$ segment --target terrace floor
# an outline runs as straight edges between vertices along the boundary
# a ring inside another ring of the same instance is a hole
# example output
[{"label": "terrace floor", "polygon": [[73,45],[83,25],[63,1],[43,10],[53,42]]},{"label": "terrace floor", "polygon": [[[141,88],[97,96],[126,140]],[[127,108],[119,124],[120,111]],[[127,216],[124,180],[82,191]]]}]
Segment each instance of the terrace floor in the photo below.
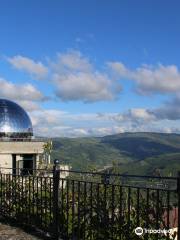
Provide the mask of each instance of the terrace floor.
[{"label": "terrace floor", "polygon": [[17,228],[7,225],[0,223],[0,240],[39,240],[39,238],[33,236],[26,233],[22,230],[18,228]]}]

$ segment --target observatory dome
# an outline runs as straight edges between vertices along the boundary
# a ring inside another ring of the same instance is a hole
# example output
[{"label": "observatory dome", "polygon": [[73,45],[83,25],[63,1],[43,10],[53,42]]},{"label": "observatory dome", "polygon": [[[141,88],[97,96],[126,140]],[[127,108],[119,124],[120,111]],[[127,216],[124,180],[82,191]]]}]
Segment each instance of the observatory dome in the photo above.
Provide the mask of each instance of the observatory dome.
[{"label": "observatory dome", "polygon": [[30,119],[28,115],[24,109],[14,102],[4,99],[0,99],[0,137],[20,138],[27,138],[32,136],[33,134],[32,124]]}]

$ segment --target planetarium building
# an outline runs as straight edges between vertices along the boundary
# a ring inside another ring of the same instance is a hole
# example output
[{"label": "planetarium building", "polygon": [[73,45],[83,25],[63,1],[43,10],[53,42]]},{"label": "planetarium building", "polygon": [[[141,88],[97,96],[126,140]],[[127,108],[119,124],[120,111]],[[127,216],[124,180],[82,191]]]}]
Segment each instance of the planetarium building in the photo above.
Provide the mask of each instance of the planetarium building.
[{"label": "planetarium building", "polygon": [[40,139],[33,137],[33,130],[31,121],[28,115],[24,109],[20,106],[14,102],[4,99],[0,99],[0,170],[1,172],[17,174],[21,173],[22,174],[32,173],[32,169],[36,169],[41,158],[43,159],[44,150],[44,146],[46,142],[44,139]]}]

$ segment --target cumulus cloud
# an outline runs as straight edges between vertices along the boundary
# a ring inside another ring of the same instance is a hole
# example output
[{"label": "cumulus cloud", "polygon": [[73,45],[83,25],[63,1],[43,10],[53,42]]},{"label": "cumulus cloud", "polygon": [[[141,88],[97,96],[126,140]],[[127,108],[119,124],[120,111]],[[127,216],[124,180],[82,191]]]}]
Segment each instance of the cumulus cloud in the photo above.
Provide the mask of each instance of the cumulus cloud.
[{"label": "cumulus cloud", "polygon": [[65,101],[74,100],[80,100],[84,102],[91,102],[107,100],[111,100],[115,99],[121,90],[121,87],[118,82],[112,79],[104,72],[99,71],[95,69],[93,65],[90,63],[89,59],[85,58],[80,52],[70,51],[69,53],[63,54],[58,55],[58,58],[56,62],[51,64],[53,68],[54,72],[52,79],[56,87],[56,96]]},{"label": "cumulus cloud", "polygon": [[45,78],[49,80],[49,84],[53,84],[55,88],[55,93],[58,98],[64,101],[75,101],[77,100],[85,102],[108,101],[113,100],[117,98],[122,89],[119,83],[113,77],[109,75],[105,67],[103,71],[95,68],[91,61],[80,52],[78,51],[71,50],[65,53],[59,53],[54,61],[50,60],[47,68],[41,61],[36,62],[30,58],[19,55],[12,57],[7,58],[8,62],[14,67],[19,70],[22,70],[31,74],[35,78],[41,79]]},{"label": "cumulus cloud", "polygon": [[66,112],[64,112],[59,110],[51,109],[42,109],[32,112],[31,116],[33,125],[35,126],[44,127],[49,127],[49,128],[53,126],[62,126],[63,124],[63,119]]},{"label": "cumulus cloud", "polygon": [[63,100],[67,101],[70,100],[81,100],[85,102],[92,102],[106,100],[113,100],[116,96],[115,92],[117,92],[111,89],[111,81],[106,75],[99,73],[93,73],[79,72],[81,73],[74,74],[60,75],[58,74],[54,75],[54,81],[56,85],[56,95]]},{"label": "cumulus cloud", "polygon": [[31,112],[36,111],[41,109],[40,105],[36,102],[28,100],[16,100],[17,103],[24,108],[27,112]]},{"label": "cumulus cloud", "polygon": [[48,68],[43,65],[41,61],[36,62],[33,60],[29,58],[19,55],[18,55],[11,58],[7,58],[8,62],[15,68],[19,70],[22,70],[27,72],[31,74],[37,78],[37,79],[41,79],[47,76],[48,72]]},{"label": "cumulus cloud", "polygon": [[153,110],[153,114],[159,119],[175,120],[179,120],[180,118],[180,97],[178,96],[175,97],[171,100],[168,101],[164,104],[158,108],[157,108]]},{"label": "cumulus cloud", "polygon": [[108,134],[112,134],[117,133],[125,131],[123,128],[114,124],[113,126],[108,126],[109,121],[104,121],[99,118],[98,114],[94,113],[90,113],[74,114],[71,113],[53,109],[43,110],[45,109],[39,109],[36,111],[34,111],[30,114],[32,122],[35,135],[43,136],[56,137],[75,137],[98,136],[103,136]]},{"label": "cumulus cloud", "polygon": [[6,80],[2,78],[0,78],[0,87],[1,85],[0,92],[0,98],[3,98],[12,100],[16,102],[23,107],[26,111],[30,112],[35,111],[40,109],[39,103],[44,101],[49,99],[47,98],[49,97],[44,96],[41,92],[32,85],[28,83],[22,84],[16,84]]},{"label": "cumulus cloud", "polygon": [[156,120],[156,118],[155,114],[151,111],[147,109],[139,108],[133,108],[135,109],[130,109],[127,111],[123,113],[104,113],[98,114],[99,118],[108,120],[108,119],[116,122],[123,123],[130,122],[134,123],[138,123],[140,124],[143,122],[151,122]]},{"label": "cumulus cloud", "polygon": [[[120,113],[101,113],[97,115],[100,120],[103,124],[104,122],[106,127],[108,125],[113,126],[117,126],[123,130],[118,132],[153,132],[176,133],[180,133],[180,111],[178,107],[177,108],[178,100],[180,104],[180,99],[174,99],[173,101],[169,101],[167,104],[155,109],[142,109],[144,108],[138,109],[129,109],[128,111]],[[174,104],[174,106],[171,105]]]},{"label": "cumulus cloud", "polygon": [[[86,136],[88,135],[88,131],[84,128],[80,127],[78,124],[78,118],[74,118],[72,117],[74,116],[69,113],[63,111],[52,109],[47,109],[49,110],[40,109],[42,110],[38,110],[31,113],[31,118],[35,134],[40,136],[57,137],[69,137]],[[70,125],[67,124],[70,122]],[[76,125],[74,126],[71,125]]]},{"label": "cumulus cloud", "polygon": [[177,66],[173,65],[165,66],[161,64],[157,65],[158,66],[143,65],[140,67],[134,70],[132,70],[126,67],[123,63],[119,62],[109,62],[108,65],[114,73],[115,73],[121,78],[132,80],[136,81],[136,89],[139,93],[143,94],[162,93],[178,93],[180,90],[180,72]]},{"label": "cumulus cloud", "polygon": [[125,118],[129,118],[133,120],[134,121],[143,121],[145,122],[154,121],[156,118],[153,113],[154,112],[152,112],[149,110],[147,109],[138,108],[134,109],[130,109],[128,113],[124,115],[127,117]]},{"label": "cumulus cloud", "polygon": [[131,71],[121,62],[107,62],[107,66],[116,74],[117,74],[117,76],[123,77],[127,78],[131,76]]},{"label": "cumulus cloud", "polygon": [[43,109],[38,109],[30,114],[32,121],[35,134],[40,136],[57,137],[75,137],[98,136],[102,136],[120,133],[127,132],[164,132],[168,133],[173,132],[180,132],[178,125],[173,122],[175,121],[158,118],[154,112],[147,109],[131,109],[128,111],[120,113],[103,113],[99,114],[93,113],[71,114],[73,113],[52,109],[45,110]]},{"label": "cumulus cloud", "polygon": [[89,135],[94,136],[103,136],[115,134],[121,133],[125,132],[125,128],[118,126],[106,126],[102,127],[95,127],[89,128],[88,133]]},{"label": "cumulus cloud", "polygon": [[72,137],[83,136],[100,136],[122,132],[131,131],[159,131],[168,132],[179,131],[177,126],[173,124],[180,119],[180,72],[176,65],[172,65],[166,66],[161,64],[153,66],[147,65],[143,65],[135,69],[131,69],[121,62],[108,62],[101,68],[95,67],[91,61],[80,52],[71,50],[65,53],[58,54],[55,60],[50,60],[48,68],[40,62],[36,62],[29,58],[18,55],[12,58],[8,58],[8,61],[17,69],[25,71],[40,79],[48,77],[48,84],[55,86],[54,91],[57,97],[64,101],[81,101],[86,102],[111,101],[117,98],[122,89],[119,80],[128,80],[133,82],[137,92],[144,95],[153,94],[167,94],[167,96],[175,95],[174,99],[170,100],[161,106],[154,109],[134,108],[121,113],[81,114],[71,114],[63,111],[52,109],[45,110],[40,107],[39,103],[47,99],[42,93],[31,84],[27,83],[23,84],[15,84],[0,78],[0,97],[14,100],[24,107],[30,113],[35,131],[38,135],[47,136],[68,136]]},{"label": "cumulus cloud", "polygon": [[121,62],[107,62],[102,70],[95,67],[88,57],[85,56],[79,51],[70,50],[65,53],[59,53],[55,60],[50,60],[47,68],[41,61],[36,62],[30,58],[19,55],[7,59],[16,69],[23,70],[31,74],[37,78],[46,78],[48,73],[49,83],[55,85],[55,93],[58,98],[64,101],[76,101],[76,100],[85,102],[106,101],[110,101],[117,98],[122,89],[119,80],[132,80],[135,84],[136,91],[140,94],[144,94],[144,95],[157,93],[160,94],[167,94],[172,93],[177,95],[180,91],[180,71],[176,65],[166,65],[160,64],[152,66],[153,65],[142,65],[133,70],[129,68]]},{"label": "cumulus cloud", "polygon": [[81,53],[82,52],[72,50],[64,54],[58,54],[57,61],[58,62],[54,63],[54,68],[55,66],[56,70],[60,68],[58,67],[61,66],[61,68],[65,68],[67,70],[71,70],[69,69],[76,71],[90,71],[92,70],[92,66],[88,58],[84,57]]},{"label": "cumulus cloud", "polygon": [[52,125],[50,128],[49,125],[46,123],[44,123],[44,124],[40,126],[39,124],[37,125],[35,124],[33,125],[35,132],[36,135],[48,137],[81,137],[100,136],[110,135],[113,134],[125,132],[123,128],[118,126],[109,127],[103,126],[105,127],[99,127],[81,126],[81,127],[77,125],[78,126],[64,125],[59,123],[58,125]]},{"label": "cumulus cloud", "polygon": [[38,90],[32,85],[28,83],[22,84],[15,84],[11,82],[4,79],[0,78],[0,87],[1,85],[0,92],[0,97],[2,98],[6,98],[14,100],[23,100],[38,101],[42,101],[46,99],[46,97]]},{"label": "cumulus cloud", "polygon": [[[98,118],[102,120],[102,122],[106,122],[106,125],[115,126],[119,127],[119,129],[117,128],[119,132],[134,132],[138,131],[142,132],[147,131],[158,131],[159,127],[157,124],[158,121],[160,121],[156,116],[153,111],[152,111],[148,109],[138,108],[133,108],[135,109],[130,109],[127,111],[120,113],[102,113],[98,114]],[[116,131],[112,131],[112,134],[117,133]]]}]

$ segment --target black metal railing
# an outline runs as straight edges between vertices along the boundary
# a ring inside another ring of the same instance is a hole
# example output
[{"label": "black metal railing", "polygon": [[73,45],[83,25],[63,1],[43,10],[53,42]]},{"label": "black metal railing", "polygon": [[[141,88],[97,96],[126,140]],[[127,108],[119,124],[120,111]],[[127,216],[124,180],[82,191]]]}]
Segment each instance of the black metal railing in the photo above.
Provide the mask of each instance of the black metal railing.
[{"label": "black metal railing", "polygon": [[[44,174],[43,170],[34,170],[32,175],[15,175],[3,172],[1,168],[0,181],[0,218],[9,221],[18,223],[22,226],[26,226],[30,227],[43,235],[44,240],[48,235],[50,239],[90,239],[94,240],[105,239],[119,240],[154,239],[160,240],[167,239],[176,239],[180,240],[180,235],[177,235],[177,229],[173,236],[168,229],[178,228],[180,220],[180,175],[176,177],[160,177],[129,175],[111,174],[106,174],[87,172],[60,170],[54,165],[54,169],[49,171]],[[140,226],[143,230],[143,234],[139,237],[138,230],[134,230]]]}]

